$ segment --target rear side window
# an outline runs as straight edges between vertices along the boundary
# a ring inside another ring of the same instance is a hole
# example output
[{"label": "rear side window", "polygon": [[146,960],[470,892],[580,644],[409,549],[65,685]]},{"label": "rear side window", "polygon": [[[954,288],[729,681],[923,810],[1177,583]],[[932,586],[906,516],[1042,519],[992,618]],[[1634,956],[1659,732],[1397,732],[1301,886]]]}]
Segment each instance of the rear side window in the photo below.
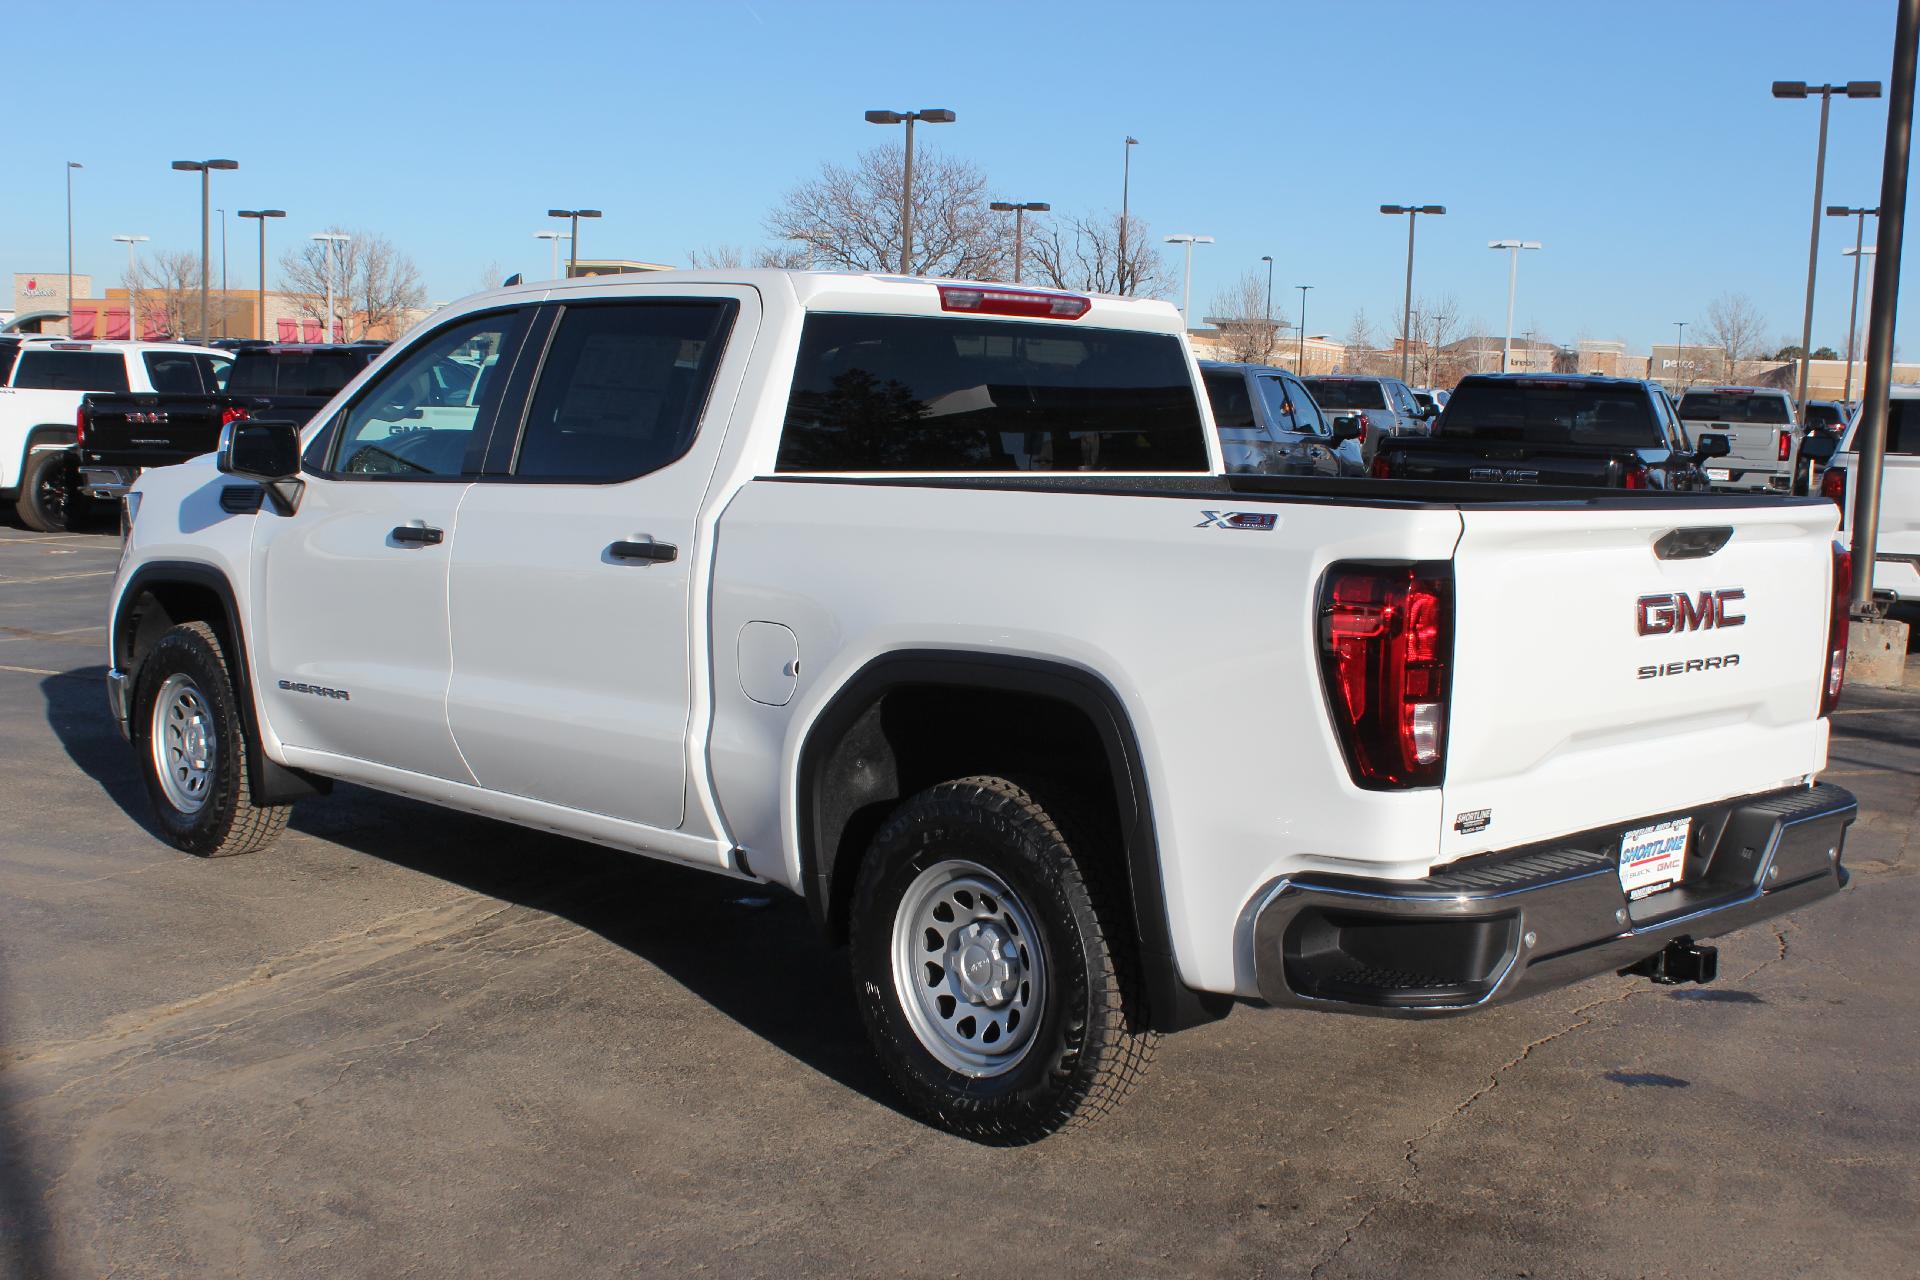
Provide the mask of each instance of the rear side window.
[{"label": "rear side window", "polygon": [[1688,390],[1683,396],[1679,409],[1682,419],[1695,422],[1715,421],[1736,424],[1785,425],[1791,421],[1788,399],[1782,394]]},{"label": "rear side window", "polygon": [[1450,400],[1438,430],[1446,437],[1513,443],[1586,445],[1635,448],[1652,447],[1663,442],[1648,396],[1637,389],[1597,384],[1464,380]]},{"label": "rear side window", "polygon": [[278,395],[331,398],[371,362],[374,353],[343,351],[293,351],[247,350],[240,353],[235,359],[227,388],[230,394],[266,396]]},{"label": "rear side window", "polygon": [[142,357],[149,380],[155,392],[163,394],[195,395],[215,393],[220,389],[210,357],[187,352],[145,352]]},{"label": "rear side window", "polygon": [[1203,375],[1203,382],[1208,394],[1211,409],[1217,427],[1225,429],[1252,429],[1257,426],[1253,404],[1249,392],[1246,378],[1238,374],[1209,374]]},{"label": "rear side window", "polygon": [[19,349],[17,344],[0,344],[0,385],[5,385],[16,359]]},{"label": "rear side window", "polygon": [[1320,408],[1338,413],[1353,410],[1384,410],[1387,405],[1380,383],[1371,380],[1310,379],[1306,382]]},{"label": "rear side window", "polygon": [[973,319],[818,313],[808,316],[803,332],[777,465],[781,471],[1155,472],[1208,470],[1208,451],[1184,343],[1174,335]]},{"label": "rear side window", "polygon": [[1837,405],[1814,402],[1806,405],[1805,426],[1836,427],[1843,425],[1843,418]]},{"label": "rear side window", "polygon": [[31,349],[21,353],[18,370],[12,385],[17,388],[112,392],[126,392],[129,386],[124,357],[120,352],[85,352]]},{"label": "rear side window", "polygon": [[725,300],[686,299],[567,307],[561,316],[544,361],[512,472],[521,477],[603,483],[630,479],[659,469],[679,458],[691,444],[732,322],[735,304]]},{"label": "rear side window", "polygon": [[1890,454],[1913,455],[1920,454],[1920,400],[1904,399],[1892,399],[1889,403],[1888,414],[1886,452]]},{"label": "rear side window", "polygon": [[1291,379],[1281,379],[1289,405],[1294,429],[1318,435],[1330,435],[1330,427],[1325,420],[1314,398],[1303,385]]}]

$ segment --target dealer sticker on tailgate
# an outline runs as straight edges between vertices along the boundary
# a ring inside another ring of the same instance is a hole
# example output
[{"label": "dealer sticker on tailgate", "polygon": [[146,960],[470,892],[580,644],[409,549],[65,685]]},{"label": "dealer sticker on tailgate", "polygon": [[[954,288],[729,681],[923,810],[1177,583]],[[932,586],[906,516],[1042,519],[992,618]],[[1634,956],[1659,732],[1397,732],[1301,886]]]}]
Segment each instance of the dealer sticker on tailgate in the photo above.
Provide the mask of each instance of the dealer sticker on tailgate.
[{"label": "dealer sticker on tailgate", "polygon": [[1619,858],[1619,875],[1622,888],[1629,900],[1637,900],[1669,887],[1681,879],[1684,868],[1691,818],[1681,818],[1625,832],[1622,837]]}]

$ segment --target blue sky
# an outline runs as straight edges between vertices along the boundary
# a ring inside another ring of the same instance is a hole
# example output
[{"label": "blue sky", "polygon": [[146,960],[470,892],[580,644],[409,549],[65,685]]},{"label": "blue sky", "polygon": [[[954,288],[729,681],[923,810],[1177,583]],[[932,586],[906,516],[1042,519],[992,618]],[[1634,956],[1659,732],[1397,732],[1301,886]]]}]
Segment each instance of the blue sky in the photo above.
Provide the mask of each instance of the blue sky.
[{"label": "blue sky", "polygon": [[[197,248],[198,182],[167,167],[174,158],[234,157],[243,168],[215,176],[215,205],[287,208],[268,249],[331,224],[383,232],[414,256],[436,302],[474,291],[487,265],[546,275],[545,209],[575,203],[607,213],[582,231],[583,254],[683,263],[693,247],[761,243],[763,214],[797,180],[899,133],[864,124],[863,108],[951,107],[960,119],[921,136],[984,167],[1002,196],[1076,211],[1118,208],[1122,137],[1135,135],[1132,205],[1158,235],[1182,230],[1217,237],[1195,254],[1194,310],[1265,253],[1276,257],[1276,306],[1297,306],[1293,284],[1313,284],[1307,328],[1341,334],[1359,306],[1382,334],[1400,309],[1406,222],[1377,213],[1380,202],[1445,203],[1448,216],[1422,220],[1415,293],[1455,294],[1464,316],[1503,327],[1507,258],[1485,244],[1505,236],[1545,242],[1523,259],[1516,327],[1559,339],[1622,338],[1641,351],[1727,290],[1749,293],[1767,319],[1769,340],[1799,337],[1818,103],[1771,100],[1772,79],[1886,79],[1891,55],[1893,0],[1534,3],[1003,4],[585,3],[431,5],[334,0],[327,4],[15,4],[7,12],[8,189],[0,207],[0,274],[64,269],[64,160],[75,159],[75,269],[116,284],[125,258],[114,233],[149,234],[153,247]],[[1876,203],[1885,101],[1841,101],[1833,107],[1826,203]],[[1826,220],[1815,343],[1845,340],[1851,223]],[[254,281],[252,225],[232,222],[228,268],[235,288]],[[1897,335],[1906,354],[1920,352],[1910,308]]]}]

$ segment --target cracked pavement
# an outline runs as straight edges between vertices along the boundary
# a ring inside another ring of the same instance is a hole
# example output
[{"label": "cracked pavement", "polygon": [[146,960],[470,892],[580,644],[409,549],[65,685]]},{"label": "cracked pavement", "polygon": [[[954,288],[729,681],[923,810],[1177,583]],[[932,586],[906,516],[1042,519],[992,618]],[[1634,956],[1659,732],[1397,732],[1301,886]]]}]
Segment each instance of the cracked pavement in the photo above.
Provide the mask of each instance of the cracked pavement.
[{"label": "cracked pavement", "polygon": [[269,853],[209,863],[177,854],[150,835],[134,764],[103,710],[100,616],[117,548],[107,536],[47,538],[0,528],[0,731],[7,818],[0,844],[0,1274],[39,1277],[647,1274],[960,1275],[988,1257],[1015,1273],[1246,1276],[1839,1276],[1912,1274],[1920,1249],[1920,997],[1915,990],[1920,892],[1908,848],[1920,799],[1920,692],[1850,690],[1838,719],[1831,774],[1864,802],[1847,854],[1856,881],[1841,897],[1723,940],[1719,983],[1672,990],[1611,976],[1468,1018],[1424,1024],[1254,1009],[1163,1042],[1151,1078],[1123,1111],[1092,1129],[1015,1151],[971,1147],[900,1115],[867,1056],[839,955],[814,943],[799,904],[742,885],[349,787],[299,808],[286,838]]}]

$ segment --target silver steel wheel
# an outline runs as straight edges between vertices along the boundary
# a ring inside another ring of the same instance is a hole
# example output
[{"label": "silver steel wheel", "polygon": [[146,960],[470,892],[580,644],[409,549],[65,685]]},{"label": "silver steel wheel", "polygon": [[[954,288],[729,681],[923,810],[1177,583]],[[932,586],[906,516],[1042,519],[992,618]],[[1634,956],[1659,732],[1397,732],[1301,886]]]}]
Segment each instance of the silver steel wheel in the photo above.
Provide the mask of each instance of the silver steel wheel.
[{"label": "silver steel wheel", "polygon": [[188,674],[173,674],[164,682],[154,702],[149,737],[154,766],[169,804],[180,813],[190,815],[199,811],[208,800],[216,763],[216,731],[207,698]]},{"label": "silver steel wheel", "polygon": [[1047,995],[1045,970],[1039,937],[1028,912],[998,876],[976,863],[941,861],[918,876],[903,895],[894,920],[892,953],[895,986],[908,1020],[922,1046],[947,1068],[974,1077],[993,1077],[1016,1067],[1031,1047]]}]

